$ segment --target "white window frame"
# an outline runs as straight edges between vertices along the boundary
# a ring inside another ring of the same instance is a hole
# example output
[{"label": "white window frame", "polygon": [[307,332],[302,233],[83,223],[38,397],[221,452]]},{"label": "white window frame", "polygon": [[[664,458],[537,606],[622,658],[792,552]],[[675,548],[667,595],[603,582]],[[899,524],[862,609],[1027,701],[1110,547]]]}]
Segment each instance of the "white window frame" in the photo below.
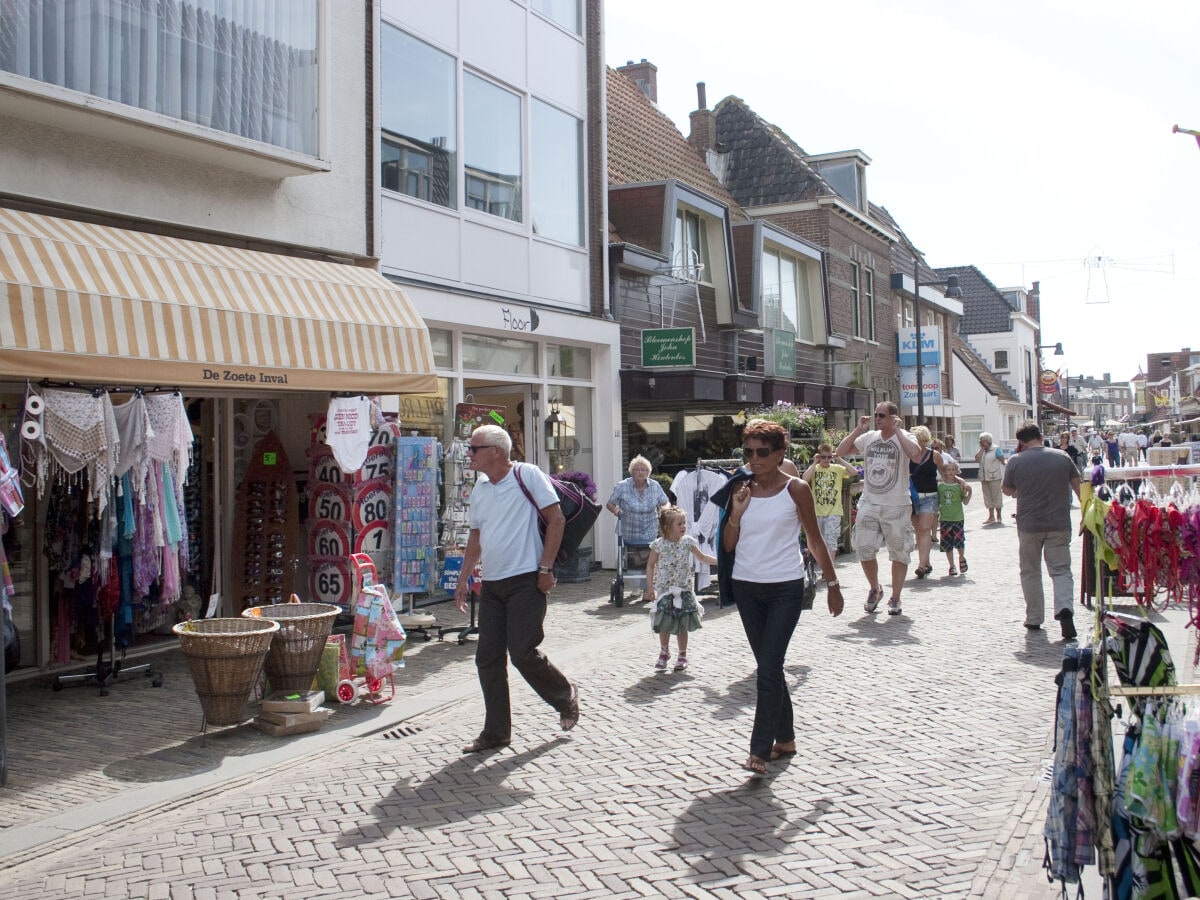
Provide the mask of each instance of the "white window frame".
[{"label": "white window frame", "polygon": [[851,297],[852,327],[852,336],[863,338],[861,307],[861,277],[859,264],[851,262],[850,267],[849,288]]},{"label": "white window frame", "polygon": [[[1009,351],[1006,349],[997,349],[993,351],[993,371],[998,372],[1010,372],[1010,364]],[[1001,355],[1003,355],[1003,366],[1001,363]]]}]

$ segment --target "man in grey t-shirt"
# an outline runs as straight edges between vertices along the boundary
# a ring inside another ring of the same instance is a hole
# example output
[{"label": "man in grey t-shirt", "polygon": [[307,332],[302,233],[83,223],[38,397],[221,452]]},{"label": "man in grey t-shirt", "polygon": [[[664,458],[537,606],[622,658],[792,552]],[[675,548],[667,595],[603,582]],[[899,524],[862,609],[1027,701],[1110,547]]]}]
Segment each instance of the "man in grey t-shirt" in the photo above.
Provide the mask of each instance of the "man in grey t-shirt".
[{"label": "man in grey t-shirt", "polygon": [[1070,640],[1077,636],[1073,621],[1074,586],[1070,555],[1071,528],[1069,491],[1079,498],[1080,476],[1070,457],[1061,450],[1045,447],[1038,424],[1028,420],[1016,433],[1018,448],[1005,469],[1002,485],[1003,494],[1018,498],[1017,521],[1021,585],[1026,604],[1025,628],[1033,630],[1040,629],[1045,611],[1041,569],[1043,555],[1052,583],[1054,596],[1055,618],[1059,620],[1063,639]]}]

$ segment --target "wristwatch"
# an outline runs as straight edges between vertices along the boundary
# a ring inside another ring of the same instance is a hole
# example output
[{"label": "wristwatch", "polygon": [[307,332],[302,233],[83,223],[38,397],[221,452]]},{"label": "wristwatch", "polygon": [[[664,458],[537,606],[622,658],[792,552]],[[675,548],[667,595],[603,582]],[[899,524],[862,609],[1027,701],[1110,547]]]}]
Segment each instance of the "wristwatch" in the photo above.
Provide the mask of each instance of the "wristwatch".
[{"label": "wristwatch", "polygon": [[538,574],[542,574],[553,575],[553,568],[548,566],[538,566],[537,570]]}]

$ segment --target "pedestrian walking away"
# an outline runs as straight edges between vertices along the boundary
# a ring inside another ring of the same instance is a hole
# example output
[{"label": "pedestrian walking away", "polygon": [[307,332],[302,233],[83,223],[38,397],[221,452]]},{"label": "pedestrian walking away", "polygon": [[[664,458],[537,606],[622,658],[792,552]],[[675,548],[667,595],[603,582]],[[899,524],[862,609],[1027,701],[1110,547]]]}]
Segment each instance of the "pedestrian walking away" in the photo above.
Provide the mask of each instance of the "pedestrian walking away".
[{"label": "pedestrian walking away", "polygon": [[823,541],[835,565],[841,539],[843,516],[843,485],[846,479],[857,475],[855,468],[835,457],[832,446],[827,443],[820,443],[814,461],[803,474],[803,480],[808,483],[812,491],[816,514]]},{"label": "pedestrian walking away", "polygon": [[918,579],[923,579],[933,571],[930,557],[938,519],[938,475],[945,461],[927,426],[916,426],[911,433],[921,448],[922,454],[919,460],[910,460],[909,466],[912,494],[912,523],[915,531],[918,565],[914,573]]},{"label": "pedestrian walking away", "polygon": [[1059,449],[1043,447],[1041,431],[1035,422],[1028,421],[1017,431],[1018,449],[1004,471],[1003,492],[1017,499],[1018,511],[1017,519],[1020,579],[1026,605],[1025,628],[1033,630],[1041,628],[1046,613],[1041,569],[1043,556],[1052,583],[1055,613],[1065,640],[1075,639],[1076,633],[1073,620],[1074,586],[1070,554],[1071,530],[1070,499],[1079,497],[1079,474],[1067,453]]},{"label": "pedestrian walking away", "polygon": [[660,652],[654,667],[660,672],[668,667],[670,635],[676,635],[678,651],[673,671],[684,671],[688,666],[689,633],[701,628],[703,609],[697,602],[694,593],[694,573],[693,558],[714,566],[718,559],[702,552],[695,537],[686,533],[687,521],[683,509],[671,505],[659,511],[660,536],[651,542],[647,571],[647,599],[656,599],[651,615],[651,627],[660,638]]},{"label": "pedestrian walking away", "polygon": [[[972,490],[969,484],[961,478],[959,464],[952,459],[945,463],[937,488],[939,503],[940,529],[940,550],[946,554],[949,575],[954,576],[968,571],[968,563],[965,557],[965,523],[964,506],[970,502]],[[954,561],[955,550],[958,556],[958,566]]]},{"label": "pedestrian walking away", "polygon": [[988,517],[984,524],[1003,524],[1002,516],[1003,500],[1002,483],[1004,467],[1007,463],[1007,458],[1001,448],[994,446],[993,436],[987,432],[982,432],[979,439],[980,447],[974,458],[979,464],[979,478],[985,506],[988,512]]},{"label": "pedestrian walking away", "polygon": [[758,776],[767,773],[767,762],[797,753],[792,704],[784,670],[786,653],[802,609],[805,581],[800,545],[801,529],[827,583],[827,606],[833,617],[841,614],[844,603],[831,559],[820,534],[811,490],[806,482],[779,469],[788,443],[788,433],[777,423],[754,419],[742,430],[744,469],[711,499],[723,509],[718,550],[718,572],[721,592],[734,600],[757,665],[755,712],[748,757],[741,767]]},{"label": "pedestrian walking away", "polygon": [[[653,465],[644,457],[638,454],[630,462],[627,470],[631,476],[615,484],[605,507],[618,518],[618,529],[626,551],[625,569],[645,570],[649,554],[649,545],[658,535],[658,513],[660,508],[669,505],[670,501],[661,485],[650,477]],[[637,600],[638,594],[634,591],[630,596],[630,600]]]},{"label": "pedestrian walking away", "polygon": [[874,411],[874,430],[871,418],[864,416],[838,446],[837,455],[844,458],[853,450],[864,457],[864,490],[859,500],[852,540],[853,546],[870,586],[864,611],[874,613],[884,593],[879,581],[877,555],[886,546],[891,564],[892,584],[888,612],[898,616],[902,611],[900,597],[915,541],[908,469],[903,461],[920,461],[923,454],[920,445],[902,426],[897,406],[890,402],[881,402]]},{"label": "pedestrian walking away", "polygon": [[[561,730],[570,731],[579,721],[578,689],[537,649],[543,641],[547,599],[556,582],[553,569],[565,522],[554,487],[540,467],[510,460],[511,436],[498,425],[483,425],[473,431],[468,448],[471,466],[479,475],[470,497],[469,534],[455,599],[459,612],[466,612],[469,575],[479,562],[482,576],[479,604],[479,633],[476,654],[476,665],[484,700],[485,718],[482,732],[462,749],[467,754],[507,746],[511,740],[511,711],[507,669],[509,660],[536,693],[559,712]],[[539,509],[546,522],[544,541],[538,530]]]}]

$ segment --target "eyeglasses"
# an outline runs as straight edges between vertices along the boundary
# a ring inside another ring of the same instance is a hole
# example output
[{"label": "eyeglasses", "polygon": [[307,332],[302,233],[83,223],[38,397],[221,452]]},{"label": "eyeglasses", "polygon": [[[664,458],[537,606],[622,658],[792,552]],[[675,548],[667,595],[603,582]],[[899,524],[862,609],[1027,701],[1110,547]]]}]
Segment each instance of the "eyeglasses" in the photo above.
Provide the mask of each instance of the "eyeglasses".
[{"label": "eyeglasses", "polygon": [[765,458],[772,454],[775,450],[769,447],[759,447],[755,448],[743,447],[742,449],[745,457],[750,457],[756,455],[760,458]]},{"label": "eyeglasses", "polygon": [[494,445],[468,445],[466,449],[469,453],[474,454],[483,449],[488,449]]}]

